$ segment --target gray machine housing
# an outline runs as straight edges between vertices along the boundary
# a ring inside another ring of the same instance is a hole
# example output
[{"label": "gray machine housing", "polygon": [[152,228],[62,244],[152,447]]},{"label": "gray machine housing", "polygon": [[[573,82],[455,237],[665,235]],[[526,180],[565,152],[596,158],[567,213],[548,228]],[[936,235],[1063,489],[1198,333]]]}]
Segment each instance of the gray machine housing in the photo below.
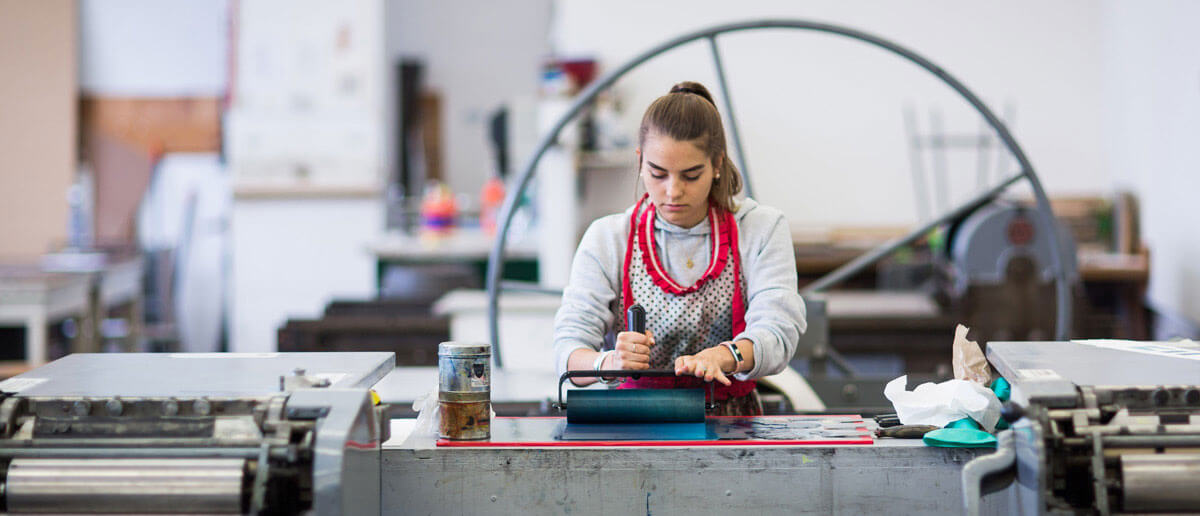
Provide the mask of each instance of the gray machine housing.
[{"label": "gray machine housing", "polygon": [[382,408],[374,405],[368,389],[395,367],[393,353],[265,353],[257,354],[75,354],[0,383],[0,471],[5,472],[2,501],[6,512],[138,513],[188,512],[278,514],[379,514],[380,445],[388,434]]},{"label": "gray machine housing", "polygon": [[[1050,284],[1054,279],[1051,251],[1056,242],[1051,232],[1042,227],[1034,209],[998,200],[978,209],[961,222],[954,231],[950,251],[954,272],[952,290],[956,297],[964,296],[969,285],[999,285],[1005,282],[1010,263],[1016,258],[1028,258],[1035,266],[1034,276],[1041,282]],[[1069,231],[1062,227],[1058,233],[1061,256],[1072,257],[1076,256],[1075,243]],[[1073,281],[1078,277],[1075,260],[1064,260],[1066,276]]]},{"label": "gray machine housing", "polygon": [[[1200,346],[1193,343],[1124,343],[1115,348],[1081,342],[993,342],[988,345],[988,360],[1013,386],[1013,399],[1019,416],[1009,436],[1003,436],[996,457],[980,458],[981,463],[992,463],[981,475],[973,463],[964,468],[965,493],[988,475],[1016,474],[1015,506],[1024,514],[1195,512],[1200,506],[1200,396]],[[967,499],[968,514],[972,512],[972,500]]]}]

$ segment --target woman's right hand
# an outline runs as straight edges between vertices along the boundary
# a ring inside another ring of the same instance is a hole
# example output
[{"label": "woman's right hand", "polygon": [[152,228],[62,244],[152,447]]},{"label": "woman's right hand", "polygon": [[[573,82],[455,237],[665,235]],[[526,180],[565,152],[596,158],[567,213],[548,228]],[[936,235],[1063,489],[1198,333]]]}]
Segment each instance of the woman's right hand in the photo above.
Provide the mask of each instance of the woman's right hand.
[{"label": "woman's right hand", "polygon": [[648,329],[645,334],[627,331],[618,333],[615,346],[615,352],[610,354],[607,360],[608,364],[603,364],[601,368],[613,370],[649,370],[650,350],[654,343],[653,333]]}]

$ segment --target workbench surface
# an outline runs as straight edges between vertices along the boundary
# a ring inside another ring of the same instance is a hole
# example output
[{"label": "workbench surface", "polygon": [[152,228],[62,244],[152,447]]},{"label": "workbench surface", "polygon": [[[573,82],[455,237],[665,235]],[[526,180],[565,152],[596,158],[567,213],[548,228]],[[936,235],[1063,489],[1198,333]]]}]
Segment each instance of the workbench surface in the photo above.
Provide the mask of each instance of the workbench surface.
[{"label": "workbench surface", "polygon": [[[879,439],[872,445],[765,445],[573,447],[436,447],[433,436],[410,435],[415,420],[393,420],[392,439],[383,445],[383,508],[402,508],[406,514],[614,513],[705,514],[738,509],[750,514],[946,514],[962,512],[960,470],[965,463],[992,450],[926,447],[920,440]],[[1005,492],[984,498],[984,514],[1008,514],[1010,497]]]}]

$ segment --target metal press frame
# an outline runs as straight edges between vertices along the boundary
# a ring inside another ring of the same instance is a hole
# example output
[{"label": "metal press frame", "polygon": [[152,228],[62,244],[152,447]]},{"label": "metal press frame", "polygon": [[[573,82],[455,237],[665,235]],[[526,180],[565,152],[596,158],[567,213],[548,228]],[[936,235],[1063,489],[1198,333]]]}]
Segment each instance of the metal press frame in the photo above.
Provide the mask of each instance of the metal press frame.
[{"label": "metal press frame", "polygon": [[646,51],[594,81],[579,94],[549,132],[542,137],[531,157],[507,193],[501,208],[497,237],[489,254],[486,281],[490,340],[497,367],[503,366],[498,327],[498,300],[501,290],[531,290],[527,287],[503,286],[500,281],[509,229],[517,205],[545,152],[555,143],[563,129],[601,93],[634,68],[663,53],[693,41],[707,40],[713,57],[720,93],[739,167],[743,175],[746,194],[753,197],[753,190],[739,129],[726,78],[717,37],[727,33],[764,29],[796,29],[839,35],[879,47],[911,62],[934,75],[965,99],[996,132],[1003,144],[1015,158],[1020,168],[1019,172],[939,217],[922,225],[905,236],[897,238],[863,254],[805,287],[801,294],[821,292],[853,276],[899,249],[915,242],[940,225],[967,215],[997,197],[1009,187],[1023,179],[1028,181],[1034,193],[1038,217],[1056,244],[1051,247],[1051,264],[1055,281],[1056,305],[1056,340],[1068,340],[1072,308],[1068,279],[1059,234],[1048,199],[1030,161],[1002,121],[966,86],[940,67],[912,50],[878,36],[843,26],[805,20],[777,20],[767,19],[724,24],[682,35]]}]

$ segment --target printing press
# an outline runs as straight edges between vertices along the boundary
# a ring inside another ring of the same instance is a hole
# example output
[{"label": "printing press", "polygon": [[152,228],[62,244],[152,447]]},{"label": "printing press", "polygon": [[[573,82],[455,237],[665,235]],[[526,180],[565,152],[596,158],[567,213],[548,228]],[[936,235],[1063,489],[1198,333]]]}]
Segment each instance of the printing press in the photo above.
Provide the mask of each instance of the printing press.
[{"label": "printing press", "polygon": [[[1196,511],[1200,489],[1200,350],[1193,343],[1081,342],[994,342],[988,346],[988,361],[1013,384],[1012,431],[1001,433],[999,449],[934,448],[914,439],[867,438],[873,422],[849,415],[767,416],[744,420],[708,417],[696,436],[666,432],[615,435],[613,429],[575,439],[561,438],[567,417],[494,417],[489,440],[453,442],[411,431],[413,420],[386,420],[368,389],[374,386],[385,401],[412,395],[389,388],[385,376],[403,375],[388,353],[146,354],[75,354],[1,383],[0,413],[4,511],[11,513],[156,513],[357,514],[532,511],[557,513],[597,509],[678,513],[709,510],[714,506],[789,513],[956,513],[965,505],[972,514],[1050,514]],[[388,441],[391,426],[401,431]]]},{"label": "printing press", "polygon": [[[892,510],[942,512],[957,510],[960,467],[986,450],[928,448],[913,440],[870,440],[859,421],[846,416],[794,417],[790,426],[768,421],[765,430],[810,437],[820,432],[839,443],[754,442],[745,435],[753,426],[724,421],[698,445],[651,436],[648,442],[601,445],[591,438],[567,442],[553,438],[565,417],[493,418],[491,442],[535,438],[551,441],[543,446],[487,446],[488,442],[464,441],[455,446],[439,445],[438,438],[408,433],[414,420],[385,420],[383,406],[372,404],[372,385],[386,402],[412,396],[412,389],[393,389],[383,377],[401,375],[390,353],[264,353],[260,354],[75,354],[2,382],[0,467],[5,473],[2,499],[6,513],[113,513],[406,514],[549,512],[607,510],[673,512],[709,510],[714,500],[731,507],[817,513]],[[1003,501],[986,501],[989,513],[1002,513]],[[390,426],[405,432],[388,442]]]},{"label": "printing press", "polygon": [[1014,421],[1011,432],[1001,433],[997,452],[963,468],[964,496],[969,514],[978,513],[978,492],[1002,487],[1015,476],[1015,488],[991,497],[1009,497],[1013,508],[1023,514],[1067,514],[1180,513],[1200,511],[1200,345],[1190,341],[1176,342],[1086,341],[1068,342],[995,342],[988,344],[988,361],[1013,384],[1013,403],[1005,417]]},{"label": "printing press", "polygon": [[369,388],[394,368],[392,353],[137,354],[74,354],[0,383],[0,471],[4,472],[0,501],[6,513],[100,513],[379,514],[379,449],[389,430],[381,406],[374,405]]}]

